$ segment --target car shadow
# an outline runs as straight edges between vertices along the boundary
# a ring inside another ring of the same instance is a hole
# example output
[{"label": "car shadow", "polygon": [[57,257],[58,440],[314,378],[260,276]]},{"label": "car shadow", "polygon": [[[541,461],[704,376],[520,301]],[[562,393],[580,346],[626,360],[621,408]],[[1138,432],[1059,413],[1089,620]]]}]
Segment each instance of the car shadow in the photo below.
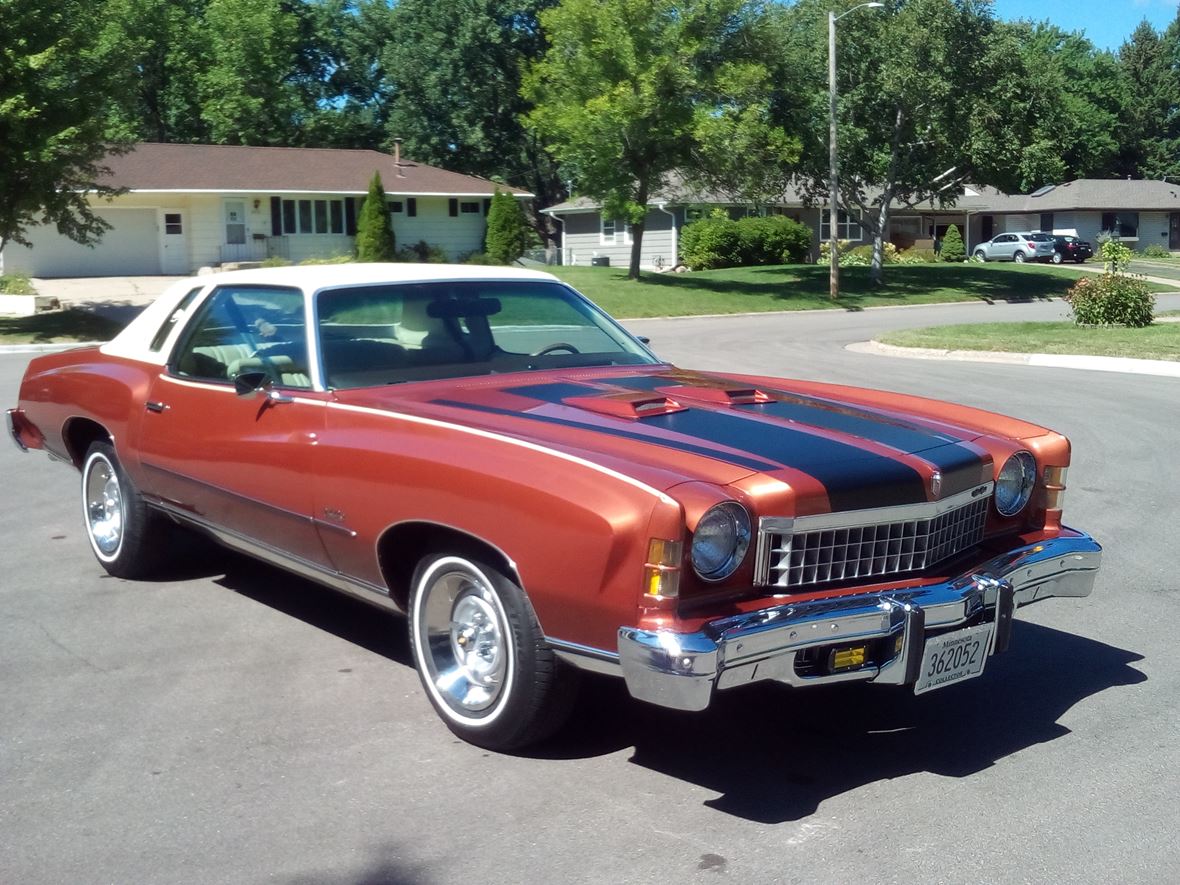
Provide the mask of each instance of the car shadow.
[{"label": "car shadow", "polygon": [[[621,680],[581,673],[578,701],[570,721],[554,738],[520,755],[554,761],[587,759],[634,747],[630,762],[719,794],[704,804],[722,812],[760,823],[798,821],[814,813],[824,800],[879,781],[924,772],[955,778],[970,776],[1019,751],[1070,734],[1058,720],[1075,705],[1110,688],[1139,684],[1148,678],[1133,666],[1143,655],[1044,626],[1017,621],[1011,651],[991,659],[983,676],[967,683],[917,697],[907,688],[852,684],[799,690],[768,683],[717,694],[707,712],[680,713],[631,699]],[[413,666],[406,633],[397,615],[375,615],[373,607],[228,551],[217,584],[408,667]]]}]

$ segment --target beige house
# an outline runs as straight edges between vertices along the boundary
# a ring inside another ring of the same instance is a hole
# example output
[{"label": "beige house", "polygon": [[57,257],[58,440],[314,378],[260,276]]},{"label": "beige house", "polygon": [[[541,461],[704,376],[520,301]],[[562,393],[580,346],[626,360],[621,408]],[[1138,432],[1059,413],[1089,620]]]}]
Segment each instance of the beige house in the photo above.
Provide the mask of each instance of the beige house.
[{"label": "beige house", "polygon": [[[113,226],[92,249],[58,234],[54,226],[41,226],[26,231],[32,247],[8,243],[0,256],[1,269],[37,277],[170,274],[185,275],[205,266],[277,256],[294,261],[352,253],[357,217],[374,171],[381,174],[399,247],[424,241],[443,250],[452,260],[482,249],[487,209],[497,185],[491,181],[442,170],[377,151],[146,143],[123,155],[109,157],[110,174],[100,183],[127,191],[113,200],[93,199],[94,211]],[[518,199],[530,199],[530,193],[500,185]]]}]

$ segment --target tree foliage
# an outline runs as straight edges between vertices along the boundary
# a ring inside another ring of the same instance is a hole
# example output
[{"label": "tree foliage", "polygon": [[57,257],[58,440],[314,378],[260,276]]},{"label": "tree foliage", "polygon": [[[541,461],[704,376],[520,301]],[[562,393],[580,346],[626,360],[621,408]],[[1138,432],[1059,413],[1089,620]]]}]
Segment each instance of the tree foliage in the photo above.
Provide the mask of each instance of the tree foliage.
[{"label": "tree foliage", "polygon": [[98,184],[108,152],[120,148],[104,141],[105,115],[122,96],[127,83],[127,64],[119,42],[106,23],[105,4],[91,0],[61,0],[48,6],[37,0],[4,0],[0,13],[0,141],[4,146],[4,160],[0,165],[0,249],[9,240],[28,245],[24,231],[33,224],[55,224],[59,232],[81,243],[94,242],[109,226],[92,212],[85,194],[112,195],[114,191]]},{"label": "tree foliage", "polygon": [[357,260],[361,262],[385,262],[394,260],[396,249],[395,236],[391,226],[385,190],[379,173],[375,172],[369,186],[368,192],[357,219],[357,231],[355,245]]},{"label": "tree foliage", "polygon": [[580,192],[602,201],[604,215],[629,222],[633,241],[628,276],[638,278],[648,199],[664,184],[670,172],[691,167],[695,145],[705,142],[696,133],[698,122],[714,113],[737,124],[742,106],[718,87],[741,80],[736,73],[726,81],[726,72],[757,61],[748,54],[757,41],[746,41],[762,7],[748,0],[568,0],[539,14],[551,44],[542,59],[530,67],[525,79],[525,94],[536,104],[528,118],[552,148]]},{"label": "tree foliage", "polygon": [[532,240],[530,227],[520,204],[511,194],[505,193],[497,189],[493,195],[487,216],[484,252],[488,259],[496,264],[509,264],[517,260],[524,254]]}]

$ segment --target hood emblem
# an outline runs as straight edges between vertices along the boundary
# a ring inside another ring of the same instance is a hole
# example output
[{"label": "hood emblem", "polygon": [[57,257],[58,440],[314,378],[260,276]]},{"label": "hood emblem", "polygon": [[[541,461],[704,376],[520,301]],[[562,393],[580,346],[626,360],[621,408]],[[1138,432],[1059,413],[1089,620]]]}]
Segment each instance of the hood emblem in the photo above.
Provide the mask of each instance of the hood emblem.
[{"label": "hood emblem", "polygon": [[932,495],[934,498],[938,498],[940,494],[942,482],[942,476],[941,472],[936,470],[931,474],[930,485]]}]

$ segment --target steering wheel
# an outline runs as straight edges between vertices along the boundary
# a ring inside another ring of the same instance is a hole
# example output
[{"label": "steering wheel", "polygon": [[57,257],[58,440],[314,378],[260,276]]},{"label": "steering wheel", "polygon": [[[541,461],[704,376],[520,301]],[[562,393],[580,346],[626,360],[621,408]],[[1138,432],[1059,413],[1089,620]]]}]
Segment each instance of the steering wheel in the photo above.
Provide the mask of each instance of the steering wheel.
[{"label": "steering wheel", "polygon": [[531,354],[531,356],[541,356],[546,355],[560,351],[565,351],[575,355],[581,352],[571,344],[563,342],[558,342],[547,346]]}]

